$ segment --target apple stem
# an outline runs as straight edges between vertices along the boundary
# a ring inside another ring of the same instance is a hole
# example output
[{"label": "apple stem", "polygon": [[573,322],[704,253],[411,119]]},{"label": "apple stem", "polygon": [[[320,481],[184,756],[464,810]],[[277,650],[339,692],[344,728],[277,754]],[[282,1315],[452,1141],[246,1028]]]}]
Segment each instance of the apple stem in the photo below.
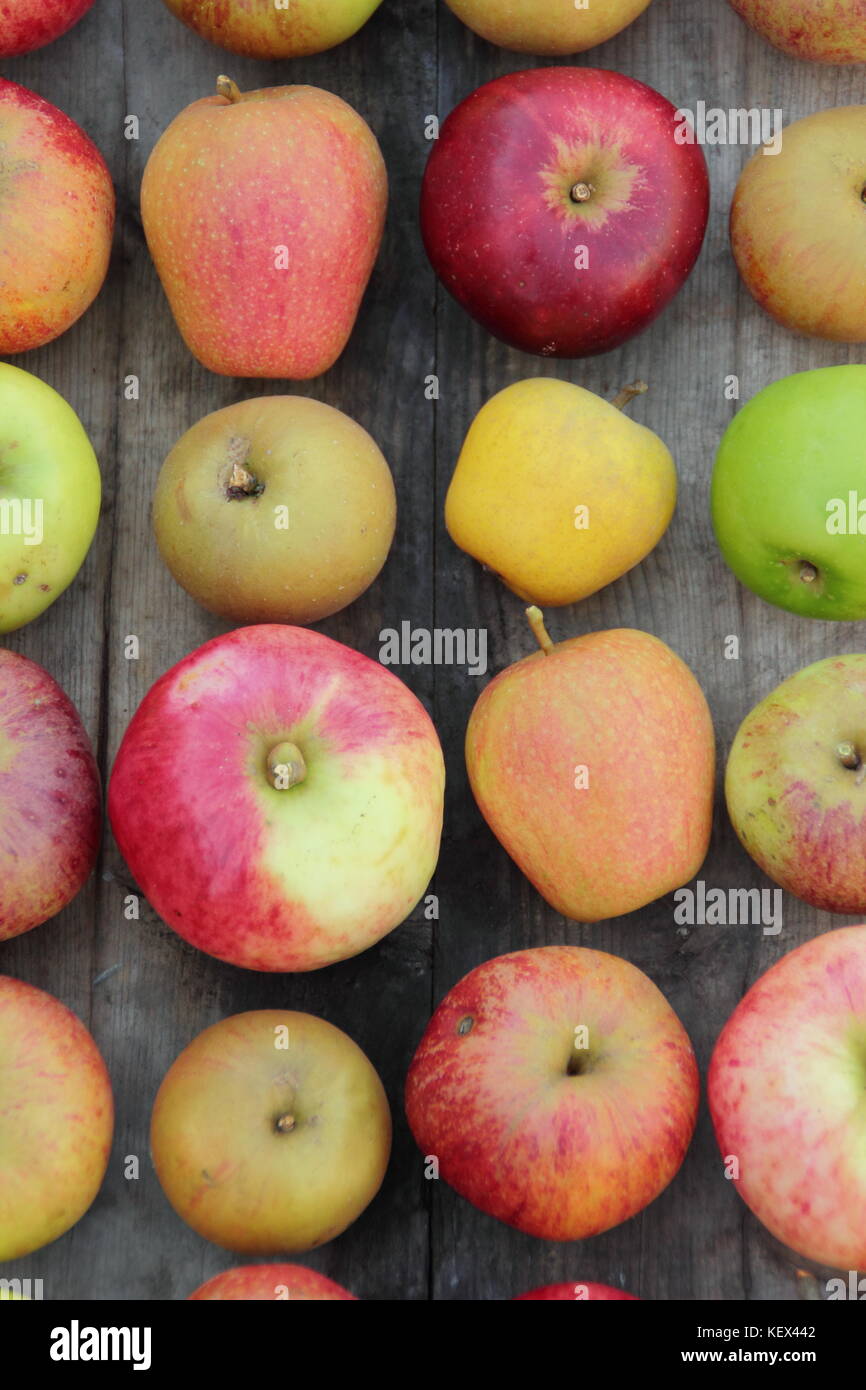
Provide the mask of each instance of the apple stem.
[{"label": "apple stem", "polygon": [[303,782],[307,774],[307,767],[301,751],[293,742],[281,742],[270,750],[267,759],[267,775],[270,785],[278,790],[287,790]]},{"label": "apple stem", "polygon": [[280,1133],[289,1133],[294,1130],[296,1123],[295,1117],[291,1114],[286,1114],[279,1117],[275,1122],[275,1129]]},{"label": "apple stem", "polygon": [[638,380],[623,387],[611,403],[616,408],[620,410],[624,410],[634,398],[647,392],[649,388],[647,383],[642,380]]},{"label": "apple stem", "polygon": [[241,100],[242,94],[237,84],[229,77],[223,75],[218,77],[216,86],[217,94],[233,104]]},{"label": "apple stem", "polygon": [[251,445],[249,439],[234,436],[229,442],[227,453],[227,459],[230,471],[226,486],[226,496],[228,500],[239,500],[251,496],[258,497],[264,490],[264,484],[245,466]]},{"label": "apple stem", "polygon": [[570,196],[572,201],[579,204],[588,202],[591,198],[594,190],[593,185],[583,181],[579,181],[571,187]]},{"label": "apple stem", "polygon": [[555,645],[549,635],[545,626],[542,612],[537,606],[533,605],[525,610],[530,627],[543,653],[547,655],[552,651]]},{"label": "apple stem", "polygon": [[838,758],[842,765],[847,768],[853,770],[858,770],[861,766],[861,758],[854,744],[847,741],[837,745],[836,752]]}]

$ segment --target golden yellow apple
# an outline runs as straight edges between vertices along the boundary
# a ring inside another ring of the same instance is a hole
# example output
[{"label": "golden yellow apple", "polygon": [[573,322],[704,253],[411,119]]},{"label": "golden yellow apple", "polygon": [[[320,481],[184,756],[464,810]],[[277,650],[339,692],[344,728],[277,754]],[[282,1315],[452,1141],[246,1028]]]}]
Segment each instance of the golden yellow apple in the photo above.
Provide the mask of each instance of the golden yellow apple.
[{"label": "golden yellow apple", "polygon": [[556,379],[541,378],[521,381],[496,394],[480,411],[468,432],[446,499],[446,527],[457,545],[496,573],[520,598],[545,606],[564,606],[592,594],[638,564],[658,542],[670,522],[676,503],[676,468],[667,447],[651,430],[627,418],[620,406],[647,388],[641,383],[625,389],[613,404],[578,386]]},{"label": "golden yellow apple", "polygon": [[604,42],[628,26],[648,7],[650,0],[606,0],[578,5],[575,0],[485,0],[447,0],[449,7],[470,29],[490,42],[514,51],[550,56],[576,54]]}]

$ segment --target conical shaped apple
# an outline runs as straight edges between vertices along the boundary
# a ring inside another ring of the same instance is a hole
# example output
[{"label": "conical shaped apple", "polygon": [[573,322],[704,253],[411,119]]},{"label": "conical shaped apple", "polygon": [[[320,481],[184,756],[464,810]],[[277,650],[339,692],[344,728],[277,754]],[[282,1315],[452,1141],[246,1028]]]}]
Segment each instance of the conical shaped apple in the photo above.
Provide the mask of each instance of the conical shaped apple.
[{"label": "conical shaped apple", "polygon": [[555,910],[577,921],[592,922],[634,911],[689,881],[700,869],[708,848],[712,821],[715,759],[713,726],[705,697],[692,672],[669,647],[652,635],[631,629],[603,630],[554,645],[545,631],[539,609],[526,610],[542,649],[500,673],[483,691],[470,717],[466,741],[466,759],[471,786],[483,816],[516,863]]},{"label": "conical shaped apple", "polygon": [[260,378],[309,379],[327,371],[346,346],[381,243],[387,202],[387,175],[378,142],[361,116],[337,96],[311,86],[287,86],[242,93],[229,78],[219,78],[217,95],[192,103],[170,124],[150,156],[142,182],[141,209],[148,245],[181,334],[198,361],[218,374]]}]

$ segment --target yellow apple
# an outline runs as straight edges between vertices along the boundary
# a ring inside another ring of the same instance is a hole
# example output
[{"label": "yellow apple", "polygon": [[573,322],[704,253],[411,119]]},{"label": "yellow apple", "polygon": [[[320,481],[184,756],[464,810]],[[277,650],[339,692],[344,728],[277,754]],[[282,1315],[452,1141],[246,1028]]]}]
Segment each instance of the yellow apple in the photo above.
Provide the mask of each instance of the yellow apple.
[{"label": "yellow apple", "polygon": [[[577,385],[554,379],[524,379],[495,395],[480,411],[468,433],[446,499],[446,526],[455,543],[497,574],[520,598],[545,606],[564,606],[592,594],[638,564],[656,544],[670,523],[676,500],[676,470],[668,449],[651,430],[626,418],[622,410]],[[645,387],[641,383],[622,392],[622,403]]]},{"label": "yellow apple", "polygon": [[510,50],[548,56],[575,54],[601,44],[625,28],[648,7],[650,0],[595,0],[580,6],[573,0],[447,0],[449,7],[473,31],[490,42]]}]

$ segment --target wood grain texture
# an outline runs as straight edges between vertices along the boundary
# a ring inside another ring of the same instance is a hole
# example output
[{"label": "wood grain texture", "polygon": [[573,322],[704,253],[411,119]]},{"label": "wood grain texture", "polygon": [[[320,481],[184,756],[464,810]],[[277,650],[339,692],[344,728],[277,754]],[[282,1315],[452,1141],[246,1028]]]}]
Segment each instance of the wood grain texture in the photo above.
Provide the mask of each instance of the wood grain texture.
[{"label": "wood grain texture", "polygon": [[[424,118],[444,115],[481,82],[535,63],[476,40],[437,0],[389,0],[355,40],[313,60],[268,64],[225,56],[179,25],[158,0],[99,0],[87,18],[58,44],[4,66],[4,75],[33,88],[84,124],[109,161],[118,191],[119,223],[109,282],[91,312],[61,340],[19,362],[55,386],[79,411],[102,463],[106,499],[96,541],[79,580],[41,620],[7,641],[51,670],[77,702],[106,774],[130,716],[154,679],[197,644],[226,629],[177,588],[157,555],[148,514],[161,460],[181,433],[208,411],[256,394],[298,389],[351,413],[378,439],[395,473],[400,511],[395,550],[374,589],[321,629],[375,657],[381,628],[400,625],[486,628],[492,673],[531,648],[520,602],[452,545],[441,522],[444,495],[464,435],[477,409],[496,390],[527,375],[553,374],[607,394],[640,375],[651,387],[631,412],[667,440],[680,468],[680,500],[674,523],[656,551],[632,573],[581,605],[549,615],[554,637],[623,625],[649,630],[671,644],[696,670],[713,708],[722,759],[743,714],[782,678],[810,661],[863,646],[857,625],[807,622],[771,608],[739,587],[720,559],[709,524],[708,485],[715,448],[736,407],[724,398],[725,377],[736,373],[744,401],[774,378],[805,368],[861,359],[858,350],[796,339],[762,315],[740,284],[726,242],[727,207],[747,150],[725,147],[708,149],[713,195],[710,232],[696,272],[672,306],[644,336],[597,360],[557,364],[523,356],[491,339],[436,286],[417,233],[417,198],[427,152]],[[309,976],[262,977],[221,964],[188,947],[146,909],[138,923],[123,918],[123,897],[134,888],[108,832],[99,872],[74,904],[56,920],[0,948],[0,969],[56,993],[91,1026],[112,1072],[119,1109],[115,1148],[105,1187],[89,1215],[61,1241],[0,1273],[44,1278],[46,1298],[179,1299],[237,1259],[198,1239],[169,1209],[150,1166],[146,1138],[153,1095],[169,1063],[196,1033],[225,1014],[282,1005],[318,1013],[347,1030],[367,1051],[388,1087],[396,1124],[395,1150],[385,1187],[366,1214],[339,1241],[303,1259],[366,1299],[501,1299],[560,1278],[611,1282],[649,1299],[820,1298],[824,1290],[761,1230],[724,1179],[704,1106],[690,1157],[672,1187],[639,1218],[579,1247],[547,1244],[504,1228],[425,1176],[402,1114],[402,1077],[433,1006],[467,969],[502,951],[567,940],[624,955],[654,978],[683,1018],[704,1069],[719,1029],[749,984],[785,950],[840,921],[786,897],[784,929],[776,938],[750,927],[676,927],[671,897],[620,920],[582,929],[554,914],[519,874],[482,822],[468,790],[462,753],[466,719],[484,680],[452,666],[399,671],[434,715],[444,742],[449,776],[445,840],[436,882],[441,920],[414,919],[360,958]],[[137,194],[147,154],[170,119],[225,71],[247,87],[303,80],[335,90],[366,116],[383,145],[393,192],[386,241],[350,347],[327,377],[300,387],[215,378],[193,361],[177,334],[144,244]],[[579,61],[637,76],[683,106],[781,107],[787,122],[817,109],[864,100],[863,69],[823,69],[787,60],[746,29],[723,0],[656,0],[631,29]],[[701,876],[714,887],[766,884],[736,842],[719,796],[712,850]],[[127,374],[141,378],[140,401],[123,399]],[[140,117],[140,140],[124,139],[125,115]],[[740,660],[724,660],[724,638],[739,635]],[[124,1178],[125,1156],[140,1158],[140,1179]],[[124,638],[140,639],[140,660],[125,659]],[[439,401],[424,398],[429,373],[440,379]]]}]

